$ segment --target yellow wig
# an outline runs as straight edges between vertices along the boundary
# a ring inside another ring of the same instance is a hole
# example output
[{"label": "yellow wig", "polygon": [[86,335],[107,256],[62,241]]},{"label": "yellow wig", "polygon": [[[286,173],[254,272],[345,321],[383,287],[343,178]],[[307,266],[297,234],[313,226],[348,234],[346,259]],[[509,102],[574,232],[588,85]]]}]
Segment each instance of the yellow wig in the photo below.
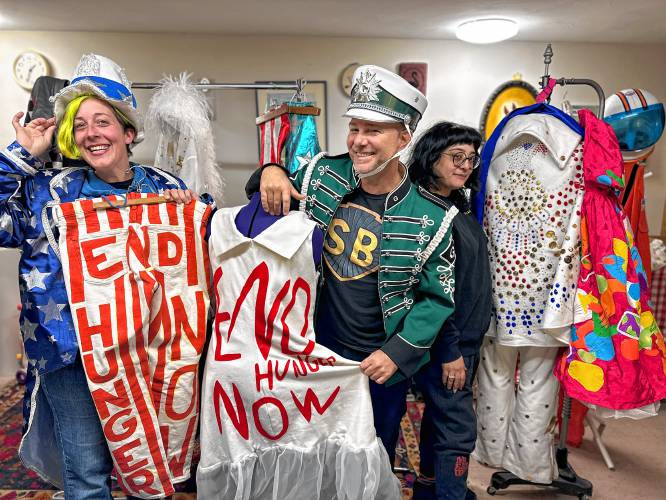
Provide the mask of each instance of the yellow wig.
[{"label": "yellow wig", "polygon": [[[71,100],[66,107],[61,122],[59,123],[57,135],[57,144],[60,151],[66,158],[73,159],[81,159],[81,154],[76,144],[74,134],[74,121],[82,102],[91,97],[96,97],[89,95],[81,95]],[[133,127],[127,118],[114,107],[112,106],[116,116],[125,129]]]}]

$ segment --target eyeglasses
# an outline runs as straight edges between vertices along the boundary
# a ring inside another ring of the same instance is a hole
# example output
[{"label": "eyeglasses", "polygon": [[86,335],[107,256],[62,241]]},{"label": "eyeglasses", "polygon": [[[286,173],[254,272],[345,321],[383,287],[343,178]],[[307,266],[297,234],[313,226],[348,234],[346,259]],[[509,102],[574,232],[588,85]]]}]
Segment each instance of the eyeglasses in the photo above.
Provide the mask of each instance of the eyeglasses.
[{"label": "eyeglasses", "polygon": [[469,161],[472,169],[476,169],[480,164],[481,160],[480,156],[476,154],[472,154],[467,156],[462,152],[450,153],[444,152],[441,154],[451,157],[454,165],[457,167],[462,168],[466,161]]}]

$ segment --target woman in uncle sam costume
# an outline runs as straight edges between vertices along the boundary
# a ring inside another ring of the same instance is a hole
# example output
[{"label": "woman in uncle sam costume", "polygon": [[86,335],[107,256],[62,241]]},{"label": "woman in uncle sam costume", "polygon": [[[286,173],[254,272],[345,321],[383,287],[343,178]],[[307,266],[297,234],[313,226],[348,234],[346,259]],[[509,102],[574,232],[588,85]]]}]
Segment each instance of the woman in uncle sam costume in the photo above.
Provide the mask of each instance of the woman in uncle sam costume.
[{"label": "woman in uncle sam costume", "polygon": [[276,214],[289,209],[291,196],[299,200],[299,208],[325,232],[321,287],[315,321],[316,340],[343,357],[361,362],[360,368],[369,378],[376,430],[393,461],[409,378],[428,360],[428,350],[446,319],[453,312],[454,256],[450,224],[458,209],[446,209],[428,200],[432,195],[410,182],[406,167],[400,163],[398,156],[407,146],[427,104],[425,97],[402,78],[378,66],[361,66],[355,71],[352,98],[345,116],[351,118],[347,138],[348,153],[336,156],[319,155],[290,179],[279,166],[266,166],[261,175],[262,204],[267,211]]},{"label": "woman in uncle sam costume", "polygon": [[[19,123],[22,113],[15,114],[12,123],[16,132],[16,140],[0,153],[0,245],[20,249],[19,275],[22,309],[20,320],[29,369],[24,408],[25,428],[19,451],[23,463],[53,484],[64,489],[66,498],[110,498],[110,477],[112,462],[87,384],[78,350],[77,339],[54,234],[52,210],[58,204],[78,199],[133,192],[150,193],[164,192],[165,197],[187,203],[193,198],[180,180],[159,170],[129,163],[130,148],[143,139],[143,125],[130,84],[123,70],[112,60],[90,53],[81,58],[70,84],[54,96],[55,118],[39,118],[24,126]],[[40,157],[50,146],[57,126],[57,144],[66,158],[82,160],[81,165],[60,170],[44,170]]]}]

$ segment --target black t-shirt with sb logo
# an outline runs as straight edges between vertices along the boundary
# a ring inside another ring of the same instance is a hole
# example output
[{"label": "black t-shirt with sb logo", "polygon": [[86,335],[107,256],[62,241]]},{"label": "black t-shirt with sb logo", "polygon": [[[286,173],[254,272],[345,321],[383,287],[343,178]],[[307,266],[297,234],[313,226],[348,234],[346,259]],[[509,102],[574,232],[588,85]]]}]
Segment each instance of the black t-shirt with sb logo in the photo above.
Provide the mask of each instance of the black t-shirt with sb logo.
[{"label": "black t-shirt with sb logo", "polygon": [[382,221],[387,194],[377,195],[369,194],[359,188],[345,197],[338,208],[325,236],[322,268],[324,283],[320,293],[316,326],[317,342],[332,347],[337,343],[353,350],[370,353],[384,345],[385,335],[378,289],[378,277]]}]

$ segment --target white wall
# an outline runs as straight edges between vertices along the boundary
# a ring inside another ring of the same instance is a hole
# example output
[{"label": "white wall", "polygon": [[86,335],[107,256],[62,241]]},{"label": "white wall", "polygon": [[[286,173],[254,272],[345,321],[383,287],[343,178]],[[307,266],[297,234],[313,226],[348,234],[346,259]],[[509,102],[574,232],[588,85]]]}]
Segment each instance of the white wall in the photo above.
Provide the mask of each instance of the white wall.
[{"label": "white wall", "polygon": [[[400,62],[416,61],[428,63],[428,97],[430,104],[421,127],[443,118],[477,126],[486,99],[496,87],[517,72],[536,86],[543,69],[542,53],[546,44],[511,42],[488,46],[477,46],[454,41],[305,37],[263,37],[67,32],[0,32],[0,93],[3,97],[3,110],[0,114],[0,142],[12,139],[10,117],[15,110],[25,110],[28,94],[17,86],[11,76],[11,64],[19,51],[30,48],[43,52],[51,62],[56,76],[69,78],[82,52],[97,52],[112,58],[124,66],[132,81],[158,81],[162,75],[190,71],[197,78],[204,76],[218,82],[250,82],[260,80],[291,80],[301,76],[311,80],[326,80],[328,84],[328,106],[329,152],[344,152],[346,121],[340,116],[345,110],[346,98],[338,87],[338,77],[342,68],[351,62],[372,63],[392,69]],[[597,79],[608,94],[627,87],[643,87],[666,100],[666,70],[662,63],[666,45],[558,44],[553,46],[555,54],[550,71],[555,76]],[[256,128],[254,124],[255,100],[253,91],[216,91],[216,145],[228,184],[226,195],[228,204],[238,204],[243,200],[240,188],[257,160]],[[649,163],[655,174],[648,182],[647,190],[649,222],[654,234],[659,232],[665,194],[663,187],[666,176],[666,140],[662,140]],[[552,102],[557,105],[563,96],[576,103],[596,103],[596,97],[591,89],[568,87],[556,91]],[[135,159],[146,160],[152,158],[149,140],[136,151]],[[141,106],[147,106],[151,91],[141,90],[136,92]]]},{"label": "white wall", "polygon": [[[28,93],[17,86],[11,75],[11,64],[21,50],[33,49],[45,54],[52,64],[55,76],[69,78],[81,54],[85,52],[102,53],[123,65],[132,81],[158,81],[163,74],[176,74],[184,70],[218,82],[248,82],[266,80],[292,80],[298,77],[328,81],[328,106],[329,152],[345,151],[346,120],[340,117],[346,108],[346,99],[338,85],[339,72],[350,62],[370,63],[394,69],[399,62],[428,62],[428,97],[430,104],[420,129],[437,120],[446,119],[477,126],[486,99],[496,87],[517,72],[536,86],[543,71],[542,54],[546,44],[509,42],[490,46],[476,46],[454,41],[304,37],[262,37],[70,32],[0,32],[0,94],[4,101],[0,115],[0,143],[9,143],[13,137],[10,119],[14,112],[26,108]],[[665,45],[559,44],[553,46],[555,54],[551,68],[553,76],[588,78],[597,80],[608,94],[623,88],[643,87],[666,100],[666,70],[663,65]],[[216,95],[216,144],[227,182],[226,195],[227,204],[243,203],[242,186],[257,162],[254,92],[250,91],[218,91]],[[662,140],[650,161],[650,168],[655,174],[647,181],[648,217],[653,235],[659,232],[666,189],[666,140]],[[552,103],[557,104],[565,97],[575,103],[596,103],[596,96],[591,89],[569,87],[556,90]],[[16,263],[1,259],[0,275],[16,279]],[[146,141],[146,145],[136,151],[135,159],[150,161],[152,141]],[[151,91],[136,91],[141,107],[147,106]],[[0,375],[13,374],[14,363],[0,367]],[[1,332],[3,345],[11,332]]]}]

